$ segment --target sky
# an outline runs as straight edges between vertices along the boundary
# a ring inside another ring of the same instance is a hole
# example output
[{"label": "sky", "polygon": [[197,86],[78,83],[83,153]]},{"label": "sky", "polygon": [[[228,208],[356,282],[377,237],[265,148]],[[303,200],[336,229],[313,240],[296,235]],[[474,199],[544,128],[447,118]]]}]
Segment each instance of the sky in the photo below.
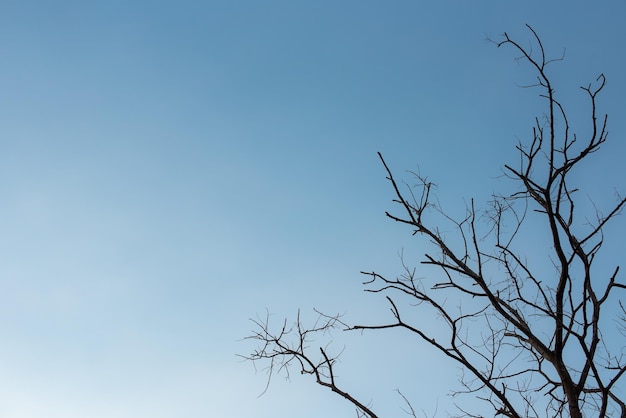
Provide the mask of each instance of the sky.
[{"label": "sky", "polygon": [[[274,380],[262,397],[267,377],[236,356],[255,348],[245,338],[253,327],[249,319],[269,313],[276,323],[302,309],[305,321],[314,320],[313,308],[344,314],[348,320],[385,318],[389,311],[383,300],[363,292],[361,270],[400,273],[399,252],[419,256],[426,246],[383,216],[394,197],[376,153],[380,151],[396,174],[418,171],[437,183],[439,200],[461,214],[471,196],[481,203],[510,185],[500,178],[502,164],[517,161],[514,146],[530,134],[534,116],[543,112],[536,90],[519,88],[535,77],[511,49],[498,48],[486,39],[498,40],[505,31],[525,46],[532,39],[525,23],[538,31],[550,56],[566,58],[551,68],[557,92],[575,116],[585,115],[584,91],[579,90],[604,72],[608,81],[598,105],[609,114],[609,140],[577,180],[599,206],[613,202],[615,190],[626,193],[626,179],[622,166],[626,148],[625,66],[626,1],[582,1],[300,1],[167,1],[163,0],[55,1],[1,0],[0,9],[0,418],[123,418],[218,417],[297,418],[354,416],[353,408],[305,376]],[[403,416],[399,388],[429,417],[455,411],[447,392],[457,383],[458,369],[413,339],[397,335],[339,335],[336,344],[345,348],[339,368],[343,384],[385,416]],[[608,259],[624,259],[624,250],[613,235],[607,234]],[[626,225],[619,219],[613,231],[623,231]]]}]

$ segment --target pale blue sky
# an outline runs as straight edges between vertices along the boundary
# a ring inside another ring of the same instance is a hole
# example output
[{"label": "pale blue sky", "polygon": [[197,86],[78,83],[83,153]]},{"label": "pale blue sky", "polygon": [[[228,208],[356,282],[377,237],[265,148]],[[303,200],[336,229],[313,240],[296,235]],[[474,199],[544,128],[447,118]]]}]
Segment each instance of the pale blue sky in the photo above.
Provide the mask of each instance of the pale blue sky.
[{"label": "pale blue sky", "polygon": [[[301,418],[354,415],[351,407],[299,375],[289,384],[278,379],[260,399],[266,378],[234,355],[252,348],[238,340],[250,331],[249,318],[268,309],[276,320],[314,307],[369,319],[388,312],[385,304],[361,292],[359,270],[398,271],[398,251],[420,253],[423,247],[410,240],[409,232],[385,219],[392,195],[375,153],[381,150],[394,170],[418,169],[439,184],[440,199],[461,211],[471,195],[480,202],[507,185],[495,179],[503,162],[515,161],[514,144],[529,134],[533,116],[542,110],[534,92],[515,87],[533,80],[528,67],[514,62],[514,51],[494,48],[484,37],[497,38],[505,30],[523,44],[531,38],[523,24],[533,24],[554,57],[567,47],[565,62],[553,66],[557,90],[567,100],[585,100],[578,88],[604,72],[609,80],[599,106],[610,113],[609,142],[589,165],[589,178],[601,168],[614,167],[606,186],[593,189],[609,203],[615,188],[626,193],[622,162],[626,152],[625,135],[626,1],[550,1],[176,1],[4,1],[0,1],[0,360],[0,417],[126,418],[215,417]],[[340,371],[344,382],[385,416],[402,416],[394,389],[400,388],[425,412],[453,410],[446,391],[456,382],[456,371],[435,353],[409,339],[390,340],[367,336],[350,336]],[[370,363],[382,349],[394,353],[388,363]],[[624,250],[619,246],[611,255],[624,259]],[[417,361],[406,365],[402,353]]]}]

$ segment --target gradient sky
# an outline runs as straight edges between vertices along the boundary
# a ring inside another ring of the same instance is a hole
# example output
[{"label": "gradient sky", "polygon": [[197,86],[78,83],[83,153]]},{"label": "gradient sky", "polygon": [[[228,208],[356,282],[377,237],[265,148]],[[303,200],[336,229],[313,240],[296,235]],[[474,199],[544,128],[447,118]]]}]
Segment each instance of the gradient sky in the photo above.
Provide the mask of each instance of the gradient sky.
[{"label": "gradient sky", "polygon": [[[275,321],[294,316],[299,306],[310,320],[312,308],[344,313],[349,320],[380,318],[389,312],[382,300],[362,292],[360,269],[399,273],[398,253],[422,254],[425,245],[412,241],[409,232],[383,217],[393,196],[375,152],[381,151],[394,171],[419,170],[438,184],[441,202],[460,212],[472,195],[481,203],[508,184],[496,178],[504,162],[516,162],[515,143],[528,137],[534,116],[544,111],[535,91],[516,87],[534,80],[529,67],[514,61],[515,53],[484,41],[506,32],[526,46],[531,37],[523,24],[530,23],[542,37],[550,55],[558,57],[566,47],[566,60],[551,67],[557,90],[575,117],[587,107],[580,89],[604,71],[609,82],[598,103],[609,114],[609,141],[588,165],[589,175],[578,180],[600,204],[612,202],[614,190],[626,191],[623,160],[626,153],[625,0],[589,1],[252,1],[55,1],[1,0],[0,13],[0,418],[178,418],[217,417],[298,418],[354,416],[353,408],[299,374],[290,383],[277,378],[264,396],[265,376],[234,356],[254,348],[241,340],[253,327],[248,319],[268,309]],[[378,335],[339,335],[346,349],[339,371],[344,383],[383,416],[403,416],[395,389],[400,388],[428,416],[454,410],[446,394],[456,383],[458,372],[433,351],[409,338]],[[620,244],[609,255],[624,260]],[[614,227],[624,231],[622,219]]]}]

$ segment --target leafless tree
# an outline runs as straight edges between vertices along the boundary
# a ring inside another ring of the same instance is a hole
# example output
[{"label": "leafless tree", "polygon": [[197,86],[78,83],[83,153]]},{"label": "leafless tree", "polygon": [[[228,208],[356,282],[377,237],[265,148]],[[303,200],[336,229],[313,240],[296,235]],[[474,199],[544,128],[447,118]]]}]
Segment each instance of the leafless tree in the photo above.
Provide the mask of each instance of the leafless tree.
[{"label": "leafless tree", "polygon": [[[546,69],[554,60],[547,59],[542,42],[531,26],[534,47],[525,47],[504,34],[497,47],[512,47],[521,61],[528,63],[536,75],[535,86],[546,103],[545,115],[536,118],[529,145],[518,144],[519,164],[503,166],[504,175],[516,186],[512,193],[493,196],[485,210],[478,211],[473,200],[468,204],[466,215],[457,220],[448,214],[433,196],[433,184],[416,174],[417,185],[397,181],[383,156],[379,156],[394,192],[398,213],[386,213],[388,218],[407,226],[414,235],[429,242],[434,251],[426,253],[421,264],[434,267],[435,277],[422,278],[403,262],[404,274],[393,278],[374,272],[364,272],[366,291],[385,295],[392,314],[388,322],[371,325],[346,324],[339,316],[319,315],[319,322],[310,327],[304,327],[298,315],[292,328],[285,323],[274,333],[267,320],[256,321],[256,330],[248,338],[262,343],[257,350],[244,358],[255,361],[270,361],[266,369],[270,375],[296,366],[301,373],[313,375],[318,384],[327,387],[353,404],[361,416],[376,418],[376,413],[337,385],[334,369],[338,354],[328,355],[326,348],[311,349],[312,336],[335,329],[373,331],[396,329],[411,333],[462,368],[460,393],[482,399],[492,407],[495,415],[511,417],[544,416],[626,416],[626,403],[617,389],[626,368],[624,356],[624,308],[619,296],[626,286],[618,281],[619,267],[594,263],[604,243],[604,231],[626,204],[626,199],[617,196],[615,204],[604,212],[596,209],[593,220],[580,213],[579,191],[573,184],[573,176],[607,139],[607,116],[597,115],[597,96],[605,86],[604,74],[582,89],[589,103],[589,134],[582,138],[571,131],[566,111],[558,99]],[[428,330],[411,315],[412,309],[427,309],[446,324],[445,335]],[[528,242],[541,247],[544,257],[529,259]],[[461,416],[479,416],[458,405]],[[453,235],[441,233],[443,229],[455,231]],[[603,332],[612,334],[610,339],[603,339]],[[411,408],[406,411],[415,417],[415,411]]]}]

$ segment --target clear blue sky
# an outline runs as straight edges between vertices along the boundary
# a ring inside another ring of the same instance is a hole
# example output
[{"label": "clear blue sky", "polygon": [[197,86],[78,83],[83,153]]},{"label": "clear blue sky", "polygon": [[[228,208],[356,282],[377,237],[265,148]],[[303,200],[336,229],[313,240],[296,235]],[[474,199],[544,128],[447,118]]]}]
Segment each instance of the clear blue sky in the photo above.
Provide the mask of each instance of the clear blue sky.
[{"label": "clear blue sky", "polygon": [[[529,68],[513,61],[515,54],[484,41],[505,31],[524,44],[530,37],[523,24],[533,24],[554,57],[567,47],[566,60],[553,67],[558,92],[575,107],[585,97],[577,88],[604,72],[609,80],[599,105],[610,114],[610,141],[588,166],[590,176],[601,168],[606,185],[592,190],[611,199],[614,188],[626,193],[623,160],[626,154],[625,1],[355,1],[21,1],[2,0],[0,12],[0,416],[8,418],[184,418],[211,417],[299,418],[353,416],[352,408],[298,374],[290,384],[277,378],[266,395],[258,399],[266,378],[234,355],[253,348],[238,340],[250,331],[248,319],[269,309],[275,320],[314,308],[347,313],[349,319],[387,315],[387,306],[361,291],[359,270],[398,271],[398,251],[422,252],[407,231],[385,219],[392,195],[375,153],[380,150],[397,173],[417,168],[438,184],[441,201],[460,209],[472,195],[480,202],[507,185],[495,179],[503,163],[515,160],[514,144],[529,134],[534,115],[543,110],[533,91],[515,87],[533,80]],[[456,382],[456,370],[429,349],[406,339],[377,338],[350,336],[340,371],[345,383],[383,415],[402,416],[394,389],[400,388],[428,415],[453,410],[447,392]],[[387,362],[371,362],[382,351],[392,354]],[[624,260],[624,247],[617,247],[613,255]]]}]

